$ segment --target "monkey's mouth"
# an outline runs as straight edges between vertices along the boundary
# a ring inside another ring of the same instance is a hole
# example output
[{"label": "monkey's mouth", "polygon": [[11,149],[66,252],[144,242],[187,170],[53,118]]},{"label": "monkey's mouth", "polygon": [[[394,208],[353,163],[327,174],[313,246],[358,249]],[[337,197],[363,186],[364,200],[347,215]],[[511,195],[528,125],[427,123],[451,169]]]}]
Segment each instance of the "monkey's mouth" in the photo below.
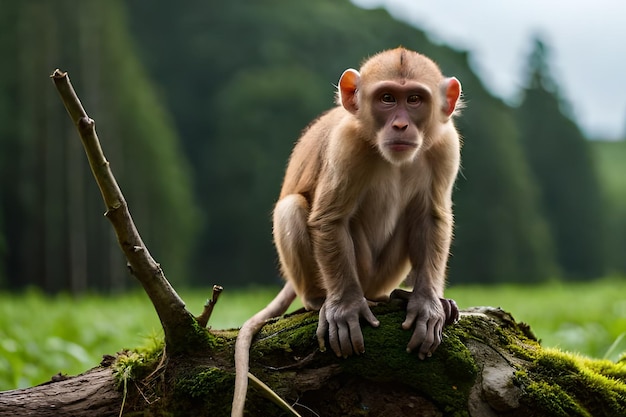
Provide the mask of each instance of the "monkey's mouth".
[{"label": "monkey's mouth", "polygon": [[391,141],[387,142],[386,146],[390,149],[395,152],[403,152],[411,150],[413,150],[418,147],[417,143],[408,141],[398,140],[393,140],[395,141]]}]

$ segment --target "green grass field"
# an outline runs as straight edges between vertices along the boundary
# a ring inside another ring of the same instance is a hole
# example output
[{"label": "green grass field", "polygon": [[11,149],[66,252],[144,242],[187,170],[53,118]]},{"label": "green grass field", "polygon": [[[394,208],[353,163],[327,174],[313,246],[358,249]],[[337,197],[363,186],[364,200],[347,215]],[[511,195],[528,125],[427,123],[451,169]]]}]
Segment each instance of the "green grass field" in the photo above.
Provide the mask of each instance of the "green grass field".
[{"label": "green grass field", "polygon": [[[114,297],[92,296],[73,298],[66,296],[48,297],[35,290],[20,295],[0,293],[0,391],[42,383],[58,372],[76,374],[98,365],[102,354],[113,354],[122,349],[146,345],[153,338],[162,336],[158,319],[147,297],[139,291]],[[614,278],[595,282],[563,285],[558,283],[535,286],[461,286],[449,288],[446,295],[456,300],[461,308],[480,305],[499,306],[512,313],[517,320],[529,323],[544,345],[582,353],[594,357],[606,357],[615,360],[626,348],[626,279]],[[229,328],[238,326],[273,297],[277,289],[258,288],[234,292],[224,291],[210,323],[213,328]],[[180,291],[189,310],[198,315],[212,290],[201,290]]]}]

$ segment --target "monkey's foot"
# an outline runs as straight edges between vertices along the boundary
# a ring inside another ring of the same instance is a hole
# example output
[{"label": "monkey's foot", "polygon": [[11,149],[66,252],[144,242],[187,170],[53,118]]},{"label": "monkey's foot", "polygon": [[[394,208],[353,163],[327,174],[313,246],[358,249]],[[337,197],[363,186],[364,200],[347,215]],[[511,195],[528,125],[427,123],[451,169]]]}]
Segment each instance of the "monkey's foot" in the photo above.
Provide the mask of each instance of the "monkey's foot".
[{"label": "monkey's foot", "polygon": [[456,323],[459,319],[459,311],[458,307],[456,303],[453,299],[440,298],[443,307],[446,315],[446,320],[444,325],[450,325]]},{"label": "monkey's foot", "polygon": [[[458,307],[456,303],[453,299],[441,298],[440,299],[446,318],[444,325],[450,325],[456,323],[459,319],[459,311]],[[396,289],[389,295],[389,300],[397,300],[408,301],[411,294],[411,292],[406,290],[400,289]]]}]

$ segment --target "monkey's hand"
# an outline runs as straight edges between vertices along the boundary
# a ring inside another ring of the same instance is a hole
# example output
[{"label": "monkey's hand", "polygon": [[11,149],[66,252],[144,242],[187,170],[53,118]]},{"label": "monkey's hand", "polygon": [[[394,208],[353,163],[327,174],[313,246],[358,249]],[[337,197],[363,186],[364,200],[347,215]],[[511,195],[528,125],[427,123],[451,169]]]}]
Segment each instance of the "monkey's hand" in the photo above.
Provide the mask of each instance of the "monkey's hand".
[{"label": "monkey's hand", "polygon": [[418,355],[421,360],[431,356],[441,342],[443,326],[447,322],[450,312],[453,316],[456,305],[446,304],[448,311],[444,308],[441,300],[437,297],[433,297],[414,291],[408,299],[407,310],[407,315],[405,320],[402,324],[402,328],[406,330],[410,329],[414,326],[414,332],[407,346],[407,351],[412,352],[419,347]]},{"label": "monkey's hand", "polygon": [[326,334],[328,334],[329,342],[331,348],[338,357],[342,356],[345,358],[353,354],[360,354],[365,352],[364,343],[360,325],[360,318],[363,317],[368,323],[374,327],[378,327],[380,323],[372,313],[365,298],[361,296],[353,300],[339,299],[337,300],[327,299],[324,303],[320,310],[318,327],[316,333],[320,350],[325,351],[325,340]]}]

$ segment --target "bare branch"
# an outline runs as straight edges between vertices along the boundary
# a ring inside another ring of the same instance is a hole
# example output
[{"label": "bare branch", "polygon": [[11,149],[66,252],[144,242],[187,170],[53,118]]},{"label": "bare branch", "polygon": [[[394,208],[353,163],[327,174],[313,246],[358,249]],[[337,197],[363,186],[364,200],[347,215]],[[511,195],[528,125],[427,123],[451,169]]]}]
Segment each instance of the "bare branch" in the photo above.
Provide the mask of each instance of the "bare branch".
[{"label": "bare branch", "polygon": [[201,315],[197,317],[197,321],[201,327],[206,327],[211,316],[215,305],[217,302],[222,291],[223,291],[223,287],[214,284],[213,288],[212,299],[208,300],[207,301],[204,306],[204,309]]},{"label": "bare branch", "polygon": [[126,256],[132,272],[142,285],[154,306],[162,324],[165,333],[166,347],[184,343],[184,336],[193,329],[193,317],[185,308],[185,304],[168,282],[159,264],[151,257],[136,228],[123,195],[104,155],[95,130],[95,123],[87,114],[75,92],[66,73],[56,69],[51,77],[72,120],[77,128],[93,174],[101,192],[106,208],[105,216],[111,221],[121,248]]}]

